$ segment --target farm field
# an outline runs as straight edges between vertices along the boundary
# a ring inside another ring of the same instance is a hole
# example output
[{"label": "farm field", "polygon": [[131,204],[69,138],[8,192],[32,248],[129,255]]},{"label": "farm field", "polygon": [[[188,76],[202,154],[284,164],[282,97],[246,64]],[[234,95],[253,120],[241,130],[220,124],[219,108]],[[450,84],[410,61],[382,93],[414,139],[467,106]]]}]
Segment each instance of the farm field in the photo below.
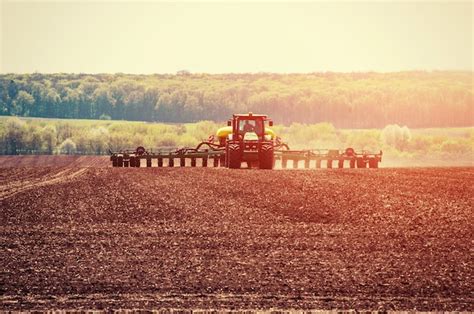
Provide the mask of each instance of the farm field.
[{"label": "farm field", "polygon": [[11,155],[7,156],[0,156],[0,168],[26,167],[33,168],[40,168],[51,167],[55,168],[60,167],[82,167],[86,168],[93,167],[95,168],[110,167],[111,164],[109,156],[93,156],[65,155],[34,155],[14,156]]},{"label": "farm field", "polygon": [[[0,279],[0,310],[176,308],[181,309],[263,309],[455,310],[472,311],[474,302],[472,253],[474,206],[473,168],[351,169],[283,170],[272,171],[189,168],[110,168],[107,159],[91,161],[90,167],[82,156],[62,163],[59,156],[44,156],[33,161],[17,163],[12,158],[0,168],[0,263],[2,267]],[[35,167],[46,157],[58,158],[53,167]]]}]

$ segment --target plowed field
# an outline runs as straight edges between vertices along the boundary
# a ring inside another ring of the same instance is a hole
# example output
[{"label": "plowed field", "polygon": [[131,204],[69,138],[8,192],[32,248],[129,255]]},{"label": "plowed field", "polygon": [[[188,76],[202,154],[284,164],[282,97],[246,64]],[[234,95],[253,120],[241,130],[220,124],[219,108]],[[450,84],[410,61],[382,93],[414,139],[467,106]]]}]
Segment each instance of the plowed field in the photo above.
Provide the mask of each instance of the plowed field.
[{"label": "plowed field", "polygon": [[273,171],[188,168],[105,168],[17,167],[0,169],[0,309],[106,309],[115,308],[262,309],[474,310],[473,281],[473,186],[474,168],[277,170]]}]

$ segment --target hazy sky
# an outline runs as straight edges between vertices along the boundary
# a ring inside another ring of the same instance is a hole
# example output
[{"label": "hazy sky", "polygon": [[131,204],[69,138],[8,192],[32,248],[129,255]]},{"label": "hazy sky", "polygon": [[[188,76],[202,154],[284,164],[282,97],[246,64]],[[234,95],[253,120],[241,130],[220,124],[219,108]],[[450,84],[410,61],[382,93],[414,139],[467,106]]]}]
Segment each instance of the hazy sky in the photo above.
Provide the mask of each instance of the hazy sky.
[{"label": "hazy sky", "polygon": [[242,3],[225,1],[215,2],[149,2],[39,1],[0,0],[1,21],[0,38],[1,49],[0,72],[29,73],[33,72],[142,73],[174,73],[180,70],[215,73],[236,72],[391,71],[410,70],[473,70],[473,5],[472,1],[455,3],[451,2],[278,2]]}]

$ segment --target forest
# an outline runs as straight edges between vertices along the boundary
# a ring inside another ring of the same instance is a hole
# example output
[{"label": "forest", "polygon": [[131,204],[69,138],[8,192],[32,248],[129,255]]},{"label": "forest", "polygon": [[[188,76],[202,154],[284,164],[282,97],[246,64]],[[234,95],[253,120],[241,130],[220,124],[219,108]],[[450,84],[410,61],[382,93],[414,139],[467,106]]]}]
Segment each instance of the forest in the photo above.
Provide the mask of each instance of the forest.
[{"label": "forest", "polygon": [[293,123],[303,123],[310,124],[327,122],[338,128],[382,128],[389,124],[406,125],[411,128],[474,126],[474,101],[473,72],[436,71],[430,72],[421,71],[388,73],[336,73],[280,74],[265,73],[253,74],[195,74],[184,70],[174,74],[135,75],[127,74],[0,74],[0,115],[9,116],[78,119],[122,120],[177,123],[186,123],[207,120],[221,122],[227,120],[232,113],[249,111],[269,114],[277,123],[289,126]]}]

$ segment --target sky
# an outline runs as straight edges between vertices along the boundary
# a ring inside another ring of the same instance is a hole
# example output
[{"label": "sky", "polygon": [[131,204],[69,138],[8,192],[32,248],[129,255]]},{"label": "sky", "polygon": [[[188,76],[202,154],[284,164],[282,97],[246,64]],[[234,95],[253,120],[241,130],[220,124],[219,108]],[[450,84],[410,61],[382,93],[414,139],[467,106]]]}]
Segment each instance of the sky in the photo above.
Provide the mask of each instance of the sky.
[{"label": "sky", "polygon": [[336,72],[432,70],[473,70],[473,2],[440,2],[382,1],[310,2],[278,1],[248,2],[219,1],[207,2],[191,1],[185,2],[157,1],[50,1],[0,0],[0,73],[64,72],[71,73],[175,73],[181,70],[187,70],[193,73],[240,73],[257,72],[300,73],[332,71]]}]

